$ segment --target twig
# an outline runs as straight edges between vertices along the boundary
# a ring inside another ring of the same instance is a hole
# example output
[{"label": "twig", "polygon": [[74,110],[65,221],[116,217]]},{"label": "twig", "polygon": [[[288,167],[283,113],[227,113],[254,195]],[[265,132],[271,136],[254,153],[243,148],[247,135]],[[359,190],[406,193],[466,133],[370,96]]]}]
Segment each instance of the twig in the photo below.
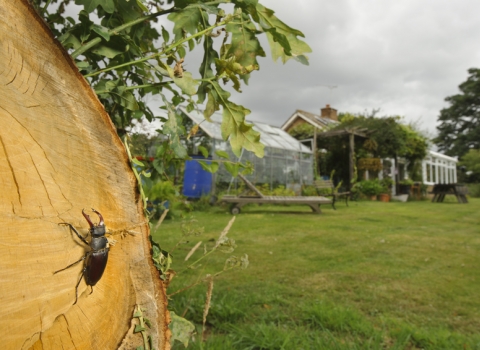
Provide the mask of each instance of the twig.
[{"label": "twig", "polygon": [[159,227],[164,220],[169,210],[170,209],[165,209],[157,223],[154,228],[154,232],[156,232]]}]

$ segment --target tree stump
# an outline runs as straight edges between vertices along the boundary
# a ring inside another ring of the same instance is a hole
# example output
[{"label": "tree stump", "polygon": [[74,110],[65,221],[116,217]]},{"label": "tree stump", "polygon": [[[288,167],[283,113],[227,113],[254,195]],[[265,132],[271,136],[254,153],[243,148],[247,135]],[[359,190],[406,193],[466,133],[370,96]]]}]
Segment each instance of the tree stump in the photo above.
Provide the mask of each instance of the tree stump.
[{"label": "tree stump", "polygon": [[[140,305],[153,327],[147,330],[157,349],[167,349],[169,336],[167,303],[163,285],[151,260],[148,225],[144,216],[135,178],[123,145],[102,105],[67,53],[53,37],[48,27],[26,1],[0,0],[0,256],[0,336],[2,349],[133,349],[143,344],[141,333],[133,334],[135,306]],[[117,243],[110,247],[109,260],[103,277],[92,290],[82,279],[78,288],[78,301],[75,305],[75,287],[83,268],[82,263],[54,275],[53,273],[78,260],[89,250],[62,222],[70,223],[85,234],[89,226],[82,216],[82,208],[96,208],[103,216],[108,230]]]}]

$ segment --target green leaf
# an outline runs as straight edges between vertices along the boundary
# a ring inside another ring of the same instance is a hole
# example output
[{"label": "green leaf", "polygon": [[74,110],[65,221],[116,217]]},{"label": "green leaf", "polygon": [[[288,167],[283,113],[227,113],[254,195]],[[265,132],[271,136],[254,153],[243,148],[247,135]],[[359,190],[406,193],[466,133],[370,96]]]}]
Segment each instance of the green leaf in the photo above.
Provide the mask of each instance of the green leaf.
[{"label": "green leaf", "polygon": [[219,163],[214,161],[203,161],[199,160],[198,162],[204,170],[208,172],[213,173],[217,172],[219,168]]},{"label": "green leaf", "polygon": [[161,33],[162,31],[162,36],[164,40],[164,42],[165,44],[169,42],[169,39],[170,37],[168,32],[162,25],[161,29],[162,27]]},{"label": "green leaf", "polygon": [[212,122],[210,118],[211,116],[214,112],[219,110],[219,104],[217,100],[215,99],[215,95],[211,92],[209,92],[208,95],[208,99],[205,110],[204,111],[204,116],[207,121]]},{"label": "green leaf", "polygon": [[170,254],[166,251],[161,249],[158,243],[153,240],[152,236],[149,236],[152,248],[152,260],[154,261],[154,265],[161,273],[162,280],[164,277],[165,279],[164,273],[169,269],[172,262],[172,258]]},{"label": "green leaf", "polygon": [[108,13],[113,13],[115,9],[115,5],[114,0],[75,0],[75,4],[84,6],[84,10],[88,13],[89,13],[95,10],[99,5]]},{"label": "green leaf", "polygon": [[70,33],[66,33],[66,34],[59,38],[59,39],[62,44],[66,49],[71,48],[72,48],[75,50],[81,47],[82,44],[81,43],[79,39],[74,35]]},{"label": "green leaf", "polygon": [[124,91],[120,93],[120,97],[121,98],[117,99],[120,104],[121,105],[127,109],[133,111],[139,110],[139,106],[137,101],[134,95],[129,91]]},{"label": "green leaf", "polygon": [[182,121],[180,117],[175,112],[172,105],[167,101],[164,95],[161,95],[165,105],[168,110],[168,120],[164,123],[163,128],[163,133],[169,136],[170,142],[170,146],[177,158],[184,158],[188,155],[185,147],[181,142],[181,138],[185,133],[184,128],[180,125],[182,125]]},{"label": "green leaf", "polygon": [[237,163],[233,163],[225,162],[224,165],[227,171],[234,177],[235,177],[238,175],[239,169],[239,164]]},{"label": "green leaf", "polygon": [[[228,57],[234,56],[237,63],[244,67],[251,66],[258,66],[257,56],[265,57],[266,55],[256,36],[256,27],[250,20],[248,15],[242,13],[242,20],[228,23],[225,29],[232,34],[231,44],[228,51],[227,56]],[[242,78],[246,83],[248,80],[248,75],[245,74]]]},{"label": "green leaf", "polygon": [[[218,58],[218,54],[216,50],[213,49],[213,39],[209,36],[205,36],[203,48],[204,48],[204,54],[202,63],[201,63],[199,71],[202,78],[207,79],[214,77],[215,75],[211,66],[215,63],[215,59]],[[207,82],[202,82],[197,92],[198,96],[198,102],[203,103],[207,95],[209,83]],[[209,117],[212,113],[213,114],[213,110],[208,116],[205,114],[207,121]],[[210,106],[210,112],[212,106]]]},{"label": "green leaf", "polygon": [[142,11],[147,12],[148,12],[148,9],[144,3],[144,0],[136,0],[136,2],[138,6]]},{"label": "green leaf", "polygon": [[113,58],[118,55],[123,53],[123,52],[104,45],[101,45],[97,46],[92,50],[91,51],[96,54],[107,57],[108,58]]},{"label": "green leaf", "polygon": [[107,80],[105,84],[105,89],[109,91],[111,91],[117,87],[119,82],[121,82],[118,80]]},{"label": "green leaf", "polygon": [[94,31],[101,36],[107,41],[111,40],[110,39],[110,36],[108,28],[95,24],[93,24],[92,29]]},{"label": "green leaf", "polygon": [[227,159],[229,158],[229,154],[226,152],[221,150],[217,150],[216,152],[215,150],[215,154],[219,157],[222,158]]},{"label": "green leaf", "polygon": [[[260,143],[260,133],[252,129],[252,125],[249,125],[244,123],[235,130],[230,137],[230,143],[235,154],[239,157],[241,152],[242,147],[254,153],[258,158],[263,158],[264,154],[264,145]],[[238,113],[242,107],[237,105],[238,109],[229,108],[229,113]],[[225,117],[225,109],[224,111],[224,119]]]},{"label": "green leaf", "polygon": [[202,19],[202,11],[198,8],[185,8],[184,10],[174,13],[169,14],[167,18],[174,23],[173,32],[175,36],[175,41],[178,41],[186,37],[186,33],[195,34],[197,30],[198,23],[200,23]]},{"label": "green leaf", "polygon": [[256,5],[258,4],[258,0],[232,0],[232,1],[235,5],[236,6],[242,8],[244,11],[245,12],[252,14],[254,17],[256,14]]},{"label": "green leaf", "polygon": [[143,171],[139,174],[146,178],[150,178],[152,174],[151,172],[149,172]]},{"label": "green leaf", "polygon": [[90,65],[88,62],[84,61],[77,61],[76,64],[79,69],[85,69],[91,66]]},{"label": "green leaf", "polygon": [[198,81],[193,78],[191,73],[189,72],[183,72],[183,76],[184,77],[180,78],[173,76],[173,80],[176,85],[181,88],[182,92],[188,95],[192,96],[196,94],[197,90],[197,86],[199,85]]},{"label": "green leaf", "polygon": [[200,3],[196,3],[187,6],[186,9],[193,8],[199,8],[205,10],[207,13],[216,15],[219,13],[220,9],[217,7],[204,4]]},{"label": "green leaf", "polygon": [[144,163],[143,163],[136,158],[132,157],[132,162],[137,165],[141,167],[144,167]]},{"label": "green leaf", "polygon": [[224,90],[215,82],[211,82],[212,90],[212,96],[223,108],[223,115],[221,129],[222,136],[224,140],[230,139],[232,150],[237,157],[239,157],[241,152],[242,147],[250,151],[254,152],[257,157],[263,157],[264,153],[264,145],[260,143],[260,133],[252,129],[253,125],[244,123],[246,115],[250,114],[250,110],[247,109],[228,100],[230,93]]},{"label": "green leaf", "polygon": [[233,87],[236,91],[241,92],[240,87],[240,83],[237,76],[245,76],[255,69],[258,69],[258,65],[251,65],[247,68],[242,66],[240,63],[236,62],[235,56],[233,56],[226,60],[220,59],[216,59],[215,61],[217,68],[217,75],[224,78],[232,80],[233,84]]},{"label": "green leaf", "polygon": [[207,149],[206,148],[202,146],[198,146],[198,149],[205,158],[208,158],[209,153]]},{"label": "green leaf", "polygon": [[116,8],[118,13],[122,18],[125,23],[130,22],[142,16],[143,14],[143,10],[141,10],[137,3],[132,0],[116,0],[117,6]]},{"label": "green leaf", "polygon": [[308,58],[304,55],[293,55],[293,57],[296,61],[300,62],[300,63],[308,66],[309,65]]},{"label": "green leaf", "polygon": [[180,341],[185,347],[188,347],[188,342],[195,330],[195,326],[189,321],[177,315],[172,311],[170,311],[171,323],[170,321],[169,328],[172,333],[171,344],[176,340]]},{"label": "green leaf", "polygon": [[277,43],[283,48],[283,52],[286,54],[284,55],[291,56],[291,54],[292,56],[290,43],[286,36],[278,32],[276,28],[267,28],[269,29],[265,29],[270,38],[275,42],[273,43]]},{"label": "green leaf", "polygon": [[283,63],[292,58],[298,56],[304,56],[300,61],[302,64],[307,58],[304,54],[312,51],[308,44],[298,38],[299,37],[304,37],[303,33],[295,29],[290,27],[276,17],[271,9],[269,9],[258,3],[256,6],[257,21],[266,33],[270,46],[273,60],[276,61],[281,58]]},{"label": "green leaf", "polygon": [[147,328],[140,326],[142,325],[137,324],[136,326],[135,324],[134,333],[142,332],[140,331],[145,331],[146,329]]}]

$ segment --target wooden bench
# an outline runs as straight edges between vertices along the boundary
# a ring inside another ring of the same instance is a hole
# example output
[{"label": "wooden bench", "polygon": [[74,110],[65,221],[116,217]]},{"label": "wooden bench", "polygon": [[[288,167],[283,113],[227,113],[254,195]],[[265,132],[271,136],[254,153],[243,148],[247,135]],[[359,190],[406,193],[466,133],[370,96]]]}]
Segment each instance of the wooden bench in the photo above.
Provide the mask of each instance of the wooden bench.
[{"label": "wooden bench", "polygon": [[238,176],[255,195],[251,196],[223,196],[220,202],[230,203],[232,204],[231,209],[231,213],[235,215],[240,213],[242,207],[248,204],[254,203],[259,204],[302,204],[307,205],[311,208],[313,212],[320,214],[321,213],[320,206],[322,204],[331,204],[331,200],[322,196],[280,196],[265,196],[247,179],[243,175],[239,173]]},{"label": "wooden bench", "polygon": [[[332,206],[334,210],[336,210],[335,203],[337,199],[337,198],[344,197],[346,205],[348,206],[348,199],[350,195],[350,192],[337,192],[332,180],[315,180],[314,184],[316,188],[318,194],[322,195],[326,197],[332,197]],[[321,193],[322,190],[327,190],[328,193]]]}]

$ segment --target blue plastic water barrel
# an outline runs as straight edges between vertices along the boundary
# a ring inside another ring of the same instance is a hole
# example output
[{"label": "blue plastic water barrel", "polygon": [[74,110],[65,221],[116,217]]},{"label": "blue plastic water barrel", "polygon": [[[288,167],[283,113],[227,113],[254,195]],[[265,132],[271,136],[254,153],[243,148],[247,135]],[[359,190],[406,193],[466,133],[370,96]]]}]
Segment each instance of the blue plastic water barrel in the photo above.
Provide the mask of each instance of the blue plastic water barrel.
[{"label": "blue plastic water barrel", "polygon": [[203,195],[207,195],[211,192],[212,182],[212,174],[206,171],[202,168],[200,164],[197,160],[208,160],[203,157],[199,156],[192,156],[193,159],[186,161],[184,174],[183,191],[183,195],[189,198],[199,198]]}]

